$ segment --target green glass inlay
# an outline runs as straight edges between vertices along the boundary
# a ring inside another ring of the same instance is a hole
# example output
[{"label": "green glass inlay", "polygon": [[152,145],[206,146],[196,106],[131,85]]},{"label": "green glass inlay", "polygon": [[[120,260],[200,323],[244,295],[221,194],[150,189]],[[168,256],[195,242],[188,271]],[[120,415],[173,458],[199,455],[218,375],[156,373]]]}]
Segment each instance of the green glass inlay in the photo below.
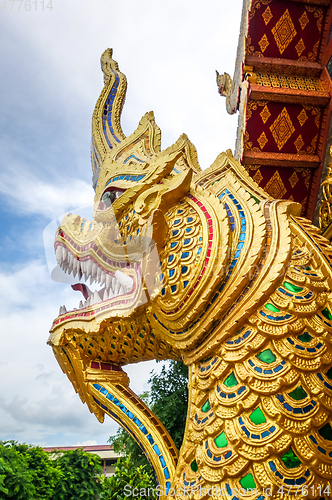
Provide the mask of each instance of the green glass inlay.
[{"label": "green glass inlay", "polygon": [[246,190],[246,191],[254,201],[258,204],[260,203],[260,200],[256,197],[250,192]]},{"label": "green glass inlay", "polygon": [[272,312],[280,312],[280,310],[272,304],[270,303],[266,304],[265,303],[265,308]]},{"label": "green glass inlay", "polygon": [[276,357],[274,353],[269,349],[267,349],[257,354],[256,357],[261,361],[268,364],[273,363],[275,360],[276,362]]},{"label": "green glass inlay", "polygon": [[311,270],[311,267],[309,266],[307,266],[303,268],[304,270],[309,271]]},{"label": "green glass inlay", "polygon": [[319,429],[319,433],[323,438],[327,440],[332,441],[332,429],[330,424],[328,423],[323,426],[323,427]]},{"label": "green glass inlay", "polygon": [[223,432],[218,436],[216,437],[214,441],[217,447],[220,448],[226,447],[228,444],[227,437],[226,439],[225,432]]},{"label": "green glass inlay", "polygon": [[256,488],[256,484],[254,480],[253,475],[250,473],[240,479],[240,485],[245,489],[254,489]]},{"label": "green glass inlay", "polygon": [[299,386],[293,391],[289,393],[288,393],[291,398],[298,401],[305,399],[307,397],[307,393],[305,391],[302,387],[303,386]]},{"label": "green glass inlay", "polygon": [[301,342],[305,343],[310,342],[313,338],[308,332],[304,332],[304,333],[300,335],[297,337]]},{"label": "green glass inlay", "polygon": [[329,309],[327,308],[326,308],[322,310],[322,314],[323,314],[325,318],[331,321],[332,321],[332,315]]},{"label": "green glass inlay", "polygon": [[324,374],[326,375],[328,379],[332,380],[332,367]]},{"label": "green glass inlay", "polygon": [[266,423],[266,419],[260,407],[258,407],[253,411],[249,417],[249,418],[255,425],[259,425],[265,423]]},{"label": "green glass inlay", "polygon": [[210,408],[209,400],[207,400],[204,404],[201,409],[204,413],[210,410],[211,406]]},{"label": "green glass inlay", "polygon": [[299,287],[286,281],[283,284],[284,287],[288,290],[292,292],[300,292],[304,289],[301,287]]},{"label": "green glass inlay", "polygon": [[281,460],[283,461],[286,468],[295,468],[300,466],[301,465],[301,461],[299,459],[295,454],[292,449],[291,447],[285,454],[281,456]]},{"label": "green glass inlay", "polygon": [[213,357],[210,357],[202,361],[202,363],[206,363],[210,361],[212,358]]},{"label": "green glass inlay", "polygon": [[191,464],[190,466],[192,470],[192,471],[196,473],[198,470],[198,468],[196,460],[194,460]]},{"label": "green glass inlay", "polygon": [[237,384],[238,386],[238,382],[235,376],[234,372],[233,372],[225,379],[224,384],[225,386],[231,388],[236,386]]}]

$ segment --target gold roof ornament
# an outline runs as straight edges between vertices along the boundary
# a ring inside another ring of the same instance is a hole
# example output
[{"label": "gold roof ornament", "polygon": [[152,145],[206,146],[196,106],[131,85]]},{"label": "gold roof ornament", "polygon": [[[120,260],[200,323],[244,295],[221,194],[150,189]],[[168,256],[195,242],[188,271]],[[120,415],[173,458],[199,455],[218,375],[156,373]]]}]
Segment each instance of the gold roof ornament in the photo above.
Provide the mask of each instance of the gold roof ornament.
[{"label": "gold roof ornament", "polygon": [[[319,209],[319,224],[323,235],[330,240],[332,237],[332,227],[330,227],[332,220],[332,161],[329,162],[326,178],[322,183],[323,191],[323,199],[321,205]],[[332,145],[330,148],[330,158],[332,154]]]},{"label": "gold roof ornament", "polygon": [[[72,287],[83,292],[85,301],[79,309],[68,311],[63,307],[53,323],[48,341],[59,363],[83,401],[101,422],[107,413],[131,433],[146,453],[156,473],[162,498],[204,499],[208,497],[247,499],[269,497],[276,499],[287,493],[293,500],[298,495],[314,498],[330,495],[332,444],[331,412],[332,384],[332,270],[332,247],[307,220],[299,217],[301,205],[288,201],[271,199],[251,178],[229,150],[219,155],[211,167],[202,172],[197,161],[196,150],[185,135],[165,151],[160,149],[160,132],[151,113],[145,115],[132,135],[126,138],[121,130],[120,118],[126,87],[125,79],[108,49],[102,56],[105,84],[94,110],[92,132],[92,158],[95,192],[94,218],[91,222],[73,214],[66,215],[56,234],[55,249],[58,263],[63,270],[78,276],[78,283]],[[182,359],[189,368],[190,394],[185,437],[179,454],[163,425],[131,390],[123,366],[151,359]],[[99,282],[101,288],[93,293],[82,279]]]}]

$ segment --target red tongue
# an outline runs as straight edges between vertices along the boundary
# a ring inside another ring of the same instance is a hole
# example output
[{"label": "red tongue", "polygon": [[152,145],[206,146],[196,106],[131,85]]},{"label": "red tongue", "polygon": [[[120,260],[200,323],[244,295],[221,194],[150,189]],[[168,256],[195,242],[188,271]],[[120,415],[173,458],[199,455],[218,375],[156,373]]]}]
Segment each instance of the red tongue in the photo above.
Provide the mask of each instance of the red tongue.
[{"label": "red tongue", "polygon": [[93,294],[89,288],[84,284],[80,283],[76,283],[78,284],[71,285],[72,289],[76,291],[81,291],[86,301],[89,297],[89,296],[93,295]]}]

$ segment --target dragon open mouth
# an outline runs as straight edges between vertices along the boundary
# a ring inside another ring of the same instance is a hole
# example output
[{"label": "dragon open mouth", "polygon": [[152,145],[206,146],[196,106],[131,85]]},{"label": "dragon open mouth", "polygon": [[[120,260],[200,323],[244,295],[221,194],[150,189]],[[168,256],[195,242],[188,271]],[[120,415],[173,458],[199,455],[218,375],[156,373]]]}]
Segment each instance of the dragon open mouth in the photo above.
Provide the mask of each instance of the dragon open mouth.
[{"label": "dragon open mouth", "polygon": [[[122,271],[122,269],[134,269],[137,277],[140,277],[140,263],[120,262],[113,262],[113,267],[120,268],[114,272],[105,269],[92,257],[86,256],[79,259],[67,248],[58,242],[55,245],[56,258],[58,265],[66,274],[70,275],[74,278],[77,277],[78,282],[72,286],[73,290],[82,292],[85,301],[80,300],[78,309],[74,308],[73,311],[84,309],[119,297],[124,298],[132,293],[136,287],[135,280],[130,276]],[[67,313],[66,307],[60,305],[59,317]],[[94,283],[101,288],[91,291],[88,285],[88,279],[90,286]],[[86,283],[81,282],[82,278]]]}]

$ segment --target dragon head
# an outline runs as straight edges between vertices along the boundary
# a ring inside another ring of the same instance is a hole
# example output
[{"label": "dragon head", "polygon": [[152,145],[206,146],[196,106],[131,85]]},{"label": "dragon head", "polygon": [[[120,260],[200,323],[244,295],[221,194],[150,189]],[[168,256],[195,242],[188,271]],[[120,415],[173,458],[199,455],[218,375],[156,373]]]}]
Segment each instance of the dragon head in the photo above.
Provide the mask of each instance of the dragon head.
[{"label": "dragon head", "polygon": [[[264,219],[259,203],[270,199],[250,178],[229,151],[221,154],[210,168],[202,172],[199,166],[195,148],[185,135],[163,152],[160,148],[160,132],[151,111],[142,118],[136,131],[126,138],[119,123],[126,90],[126,79],[112,58],[112,51],[108,48],[100,58],[106,82],[93,112],[91,155],[95,193],[93,221],[71,214],[66,215],[56,233],[55,250],[59,266],[66,272],[78,277],[78,283],[72,287],[83,294],[79,309],[68,311],[61,306],[59,316],[54,320],[48,342],[52,347],[60,365],[90,409],[102,420],[103,412],[97,408],[86,387],[90,375],[99,367],[109,371],[115,379],[128,384],[128,379],[120,366],[144,360],[159,359],[182,359],[187,363],[206,357],[227,330],[219,328],[220,320],[254,273],[264,236]],[[237,193],[233,213],[223,199],[230,186]],[[236,307],[230,318],[230,324],[235,325],[239,322],[243,311]],[[98,282],[100,289],[92,292],[88,283]],[[234,274],[235,265],[241,272]],[[252,229],[248,231],[249,218]]]}]

